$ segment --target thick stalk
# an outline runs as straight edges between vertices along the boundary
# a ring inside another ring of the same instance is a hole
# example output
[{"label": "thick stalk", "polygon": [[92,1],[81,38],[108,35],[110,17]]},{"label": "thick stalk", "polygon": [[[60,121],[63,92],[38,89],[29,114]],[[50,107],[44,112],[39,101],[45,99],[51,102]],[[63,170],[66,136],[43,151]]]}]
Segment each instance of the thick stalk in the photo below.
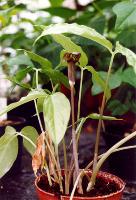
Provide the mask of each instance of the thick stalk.
[{"label": "thick stalk", "polygon": [[94,170],[92,174],[92,176],[87,188],[88,193],[93,187],[94,186],[97,174],[100,168],[106,159],[115,151],[126,142],[131,139],[131,138],[136,137],[136,131],[132,133],[126,137],[121,140],[113,146],[105,153],[104,153],[102,157],[98,162],[95,169]]},{"label": "thick stalk", "polygon": [[93,169],[94,171],[97,163],[98,157],[99,145],[100,139],[100,135],[102,123],[102,116],[103,114],[106,101],[106,94],[108,86],[109,78],[110,78],[111,70],[113,62],[113,61],[115,54],[113,51],[111,58],[109,67],[107,76],[106,81],[104,92],[102,100],[102,102],[100,110],[100,118],[98,122],[98,125],[96,135],[96,140],[94,154],[93,165]]},{"label": "thick stalk", "polygon": [[73,148],[73,152],[75,165],[75,169],[76,177],[78,176],[79,172],[78,156],[77,150],[76,139],[75,125],[74,114],[74,86],[71,86],[71,103],[72,117],[72,136]]},{"label": "thick stalk", "polygon": [[82,92],[83,80],[83,76],[84,68],[81,68],[81,72],[80,85],[79,94],[78,103],[78,107],[77,120],[78,121],[80,117],[80,112],[81,102]]},{"label": "thick stalk", "polygon": [[66,145],[64,137],[63,139],[62,143],[63,141],[63,146],[64,160],[64,166],[65,172],[64,170],[65,176],[65,194],[68,195],[69,193],[69,188],[68,175],[68,167],[67,158]]},{"label": "thick stalk", "polygon": [[[75,121],[74,104],[74,93],[75,77],[75,69],[76,65],[75,67],[76,62],[78,62],[81,55],[78,53],[67,53],[64,55],[64,59],[67,61],[68,67],[68,77],[70,86],[71,96],[71,107],[72,123],[72,139],[73,149],[73,153],[75,168],[74,174],[75,180],[78,176],[79,172],[79,170],[78,156],[77,149],[76,136],[75,125]],[[78,188],[78,192],[81,193],[83,193],[81,181],[79,180]]]}]

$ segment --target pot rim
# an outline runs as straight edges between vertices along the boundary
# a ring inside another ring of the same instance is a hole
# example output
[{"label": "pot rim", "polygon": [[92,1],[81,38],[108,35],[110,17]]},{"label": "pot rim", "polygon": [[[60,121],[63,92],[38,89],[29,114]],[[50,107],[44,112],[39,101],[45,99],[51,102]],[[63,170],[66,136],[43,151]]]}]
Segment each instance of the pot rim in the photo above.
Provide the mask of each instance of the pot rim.
[{"label": "pot rim", "polygon": [[[105,198],[110,197],[114,195],[116,195],[122,192],[123,192],[124,189],[126,184],[125,183],[120,177],[119,179],[119,177],[107,172],[100,171],[98,174],[98,177],[105,177],[106,179],[106,176],[110,179],[114,180],[113,179],[117,180],[116,184],[119,184],[117,185],[121,188],[115,192],[111,193],[107,195],[100,196],[94,197],[96,196],[92,197],[84,196],[85,197],[75,196],[73,197],[75,200],[80,198],[83,199],[85,198],[86,199],[90,200],[90,198],[93,200],[97,200],[99,198]],[[46,194],[53,196],[57,196],[53,193],[47,192],[43,190],[37,185],[40,179],[43,175],[39,176],[35,179],[35,185],[37,189],[38,190],[43,193]],[[66,198],[70,197],[70,195],[68,196],[64,195],[60,195],[60,197]],[[91,170],[86,170],[86,172],[91,173]]]}]

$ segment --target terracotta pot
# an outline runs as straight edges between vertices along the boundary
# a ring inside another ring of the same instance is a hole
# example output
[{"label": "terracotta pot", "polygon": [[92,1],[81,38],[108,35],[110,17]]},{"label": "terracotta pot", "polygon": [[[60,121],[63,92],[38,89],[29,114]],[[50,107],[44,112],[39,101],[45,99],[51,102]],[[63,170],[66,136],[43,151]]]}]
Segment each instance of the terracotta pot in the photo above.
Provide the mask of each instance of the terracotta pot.
[{"label": "terracotta pot", "polygon": [[[98,177],[102,178],[103,179],[109,183],[110,182],[114,182],[117,186],[119,188],[117,192],[109,194],[109,195],[100,196],[94,197],[76,197],[76,196],[72,199],[75,200],[120,200],[122,196],[124,188],[125,188],[125,183],[119,178],[118,177],[108,173],[104,172],[99,172]],[[40,188],[39,188],[38,184],[41,178],[42,177],[38,177],[35,181],[35,183],[37,194],[39,198],[39,200],[68,200],[71,198],[68,196],[63,195],[59,196],[54,195],[56,194],[50,193],[45,191]],[[93,172],[89,171],[88,172],[89,175]]]}]

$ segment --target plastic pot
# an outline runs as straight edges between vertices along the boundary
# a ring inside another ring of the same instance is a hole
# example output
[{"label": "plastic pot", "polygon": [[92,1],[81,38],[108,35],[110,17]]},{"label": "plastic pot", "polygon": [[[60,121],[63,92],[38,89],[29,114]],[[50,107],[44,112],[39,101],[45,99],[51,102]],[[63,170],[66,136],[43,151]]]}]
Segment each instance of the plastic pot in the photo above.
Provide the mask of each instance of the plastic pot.
[{"label": "plastic pot", "polygon": [[[106,195],[94,197],[77,197],[73,197],[73,200],[120,200],[122,196],[124,188],[125,188],[125,183],[119,178],[114,175],[104,172],[98,172],[100,173],[96,176],[104,179],[107,183],[111,183],[109,182],[116,184],[117,188],[118,188],[117,192]],[[70,198],[70,196],[60,195],[61,196],[56,196],[55,194],[47,192],[41,189],[38,185],[38,184],[40,181],[42,176],[37,178],[36,177],[35,184],[37,193],[39,200],[69,200]],[[88,175],[91,175],[92,172],[90,171],[88,171]]]}]

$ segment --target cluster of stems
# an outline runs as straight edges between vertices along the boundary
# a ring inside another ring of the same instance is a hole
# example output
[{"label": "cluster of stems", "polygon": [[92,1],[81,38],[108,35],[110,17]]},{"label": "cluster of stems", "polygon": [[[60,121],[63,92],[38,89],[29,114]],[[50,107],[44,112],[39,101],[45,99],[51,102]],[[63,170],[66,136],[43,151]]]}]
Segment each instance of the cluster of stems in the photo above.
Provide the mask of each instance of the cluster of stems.
[{"label": "cluster of stems", "polygon": [[[118,148],[123,144],[130,139],[136,136],[136,132],[135,132],[123,139],[112,147],[105,153],[102,155],[98,156],[100,135],[102,123],[102,118],[106,102],[106,95],[108,87],[109,79],[113,62],[114,57],[117,52],[112,52],[111,57],[110,63],[107,76],[104,93],[103,95],[102,102],[100,110],[100,116],[97,129],[96,136],[96,140],[94,154],[94,159],[88,164],[84,170],[79,170],[78,153],[78,142],[79,136],[76,131],[75,114],[74,110],[75,108],[74,101],[75,71],[76,65],[79,61],[81,54],[79,53],[65,53],[64,58],[67,63],[68,67],[68,78],[70,87],[71,95],[71,108],[72,130],[72,139],[73,155],[71,159],[70,166],[68,167],[65,139],[63,138],[64,165],[65,186],[63,189],[62,178],[62,173],[60,165],[58,150],[58,147],[54,147],[54,146],[47,132],[44,131],[38,111],[37,107],[36,100],[34,100],[36,112],[41,130],[42,133],[45,133],[45,143],[46,143],[49,160],[49,167],[46,161],[46,171],[48,179],[50,186],[52,186],[52,181],[57,182],[60,186],[60,191],[68,195],[70,191],[69,190],[73,173],[73,183],[74,187],[70,198],[71,200],[77,187],[78,193],[83,194],[82,181],[83,176],[85,175],[87,176],[86,171],[89,168],[93,165],[93,169],[91,178],[87,177],[89,179],[88,187],[87,188],[87,193],[94,187],[96,179],[97,174],[100,168],[103,163],[111,154],[120,150],[135,148],[135,146],[126,147]],[[81,74],[79,94],[78,105],[77,121],[79,120],[80,116],[81,97],[83,80],[83,72],[85,68],[81,68]],[[38,70],[36,70],[36,84],[38,90]],[[82,131],[80,129],[79,133]],[[65,187],[65,192],[64,190]]]}]

